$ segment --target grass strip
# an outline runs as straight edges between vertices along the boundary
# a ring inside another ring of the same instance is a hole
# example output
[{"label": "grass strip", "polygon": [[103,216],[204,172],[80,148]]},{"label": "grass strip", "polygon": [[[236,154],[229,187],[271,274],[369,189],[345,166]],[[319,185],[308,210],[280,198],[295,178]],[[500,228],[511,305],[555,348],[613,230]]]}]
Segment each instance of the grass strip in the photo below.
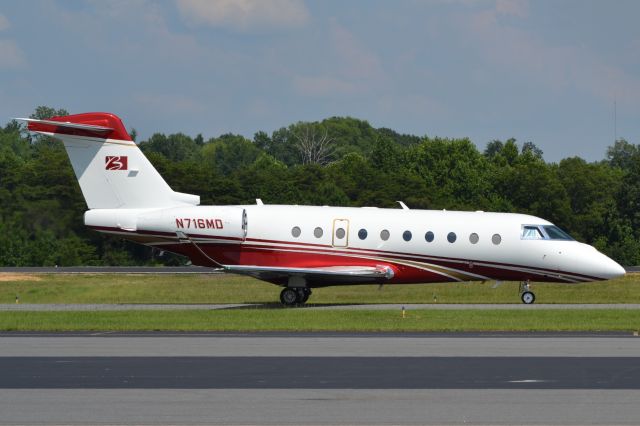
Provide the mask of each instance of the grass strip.
[{"label": "grass strip", "polygon": [[[279,301],[280,288],[248,277],[232,275],[115,274],[0,274],[0,303],[14,303],[17,296],[23,304],[34,303],[266,303]],[[506,282],[494,289],[495,282],[464,283],[393,285],[385,285],[381,290],[377,285],[341,286],[314,289],[309,303],[327,304],[336,303],[488,303],[519,304],[518,283]],[[640,274],[629,274],[622,278],[603,282],[579,284],[533,284],[537,303],[640,303]]]},{"label": "grass strip", "polygon": [[0,330],[7,331],[235,331],[387,331],[391,332],[428,331],[634,331],[640,330],[640,311],[630,310],[537,310],[533,311],[511,310],[482,310],[478,311],[460,310],[420,310],[408,311],[405,319],[399,311],[351,311],[335,310],[317,311],[301,309],[238,309],[232,310],[152,311],[85,312],[36,312],[30,311],[0,312]]}]

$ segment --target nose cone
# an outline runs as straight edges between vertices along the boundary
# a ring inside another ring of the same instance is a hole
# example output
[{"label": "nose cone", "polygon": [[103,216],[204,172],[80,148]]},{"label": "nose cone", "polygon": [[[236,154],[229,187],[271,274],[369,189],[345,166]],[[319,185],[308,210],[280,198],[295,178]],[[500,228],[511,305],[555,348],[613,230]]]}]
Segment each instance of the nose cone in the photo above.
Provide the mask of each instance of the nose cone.
[{"label": "nose cone", "polygon": [[574,272],[583,276],[590,277],[594,280],[608,280],[624,276],[626,272],[623,267],[613,260],[595,249],[595,248],[586,244],[576,243],[569,248],[565,246],[564,253],[559,259],[564,262],[565,270]]},{"label": "nose cone", "polygon": [[601,257],[599,262],[598,269],[601,272],[597,275],[600,276],[604,279],[612,279],[624,276],[626,272],[624,268],[616,262],[605,255],[600,253]]}]

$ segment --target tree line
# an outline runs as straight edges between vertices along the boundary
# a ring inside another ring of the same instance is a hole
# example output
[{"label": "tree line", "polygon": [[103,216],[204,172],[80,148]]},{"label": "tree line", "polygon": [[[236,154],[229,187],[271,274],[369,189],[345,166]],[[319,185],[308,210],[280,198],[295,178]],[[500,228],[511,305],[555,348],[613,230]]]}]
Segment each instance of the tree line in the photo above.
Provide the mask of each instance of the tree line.
[{"label": "tree line", "polygon": [[[347,206],[372,206],[397,208],[397,199],[416,209],[476,210],[526,213],[542,217],[565,229],[576,239],[592,245],[624,265],[640,265],[640,146],[621,139],[608,148],[604,160],[589,163],[576,155],[551,164],[544,160],[542,151],[530,142],[519,145],[515,139],[490,141],[482,152],[469,140],[401,134],[389,128],[374,128],[366,121],[348,117],[333,117],[317,122],[299,122],[269,133],[259,131],[250,139],[233,133],[207,139],[200,135],[193,137],[180,133],[167,135],[158,133],[139,143],[141,149],[174,190],[201,195],[202,204],[251,204],[259,197],[266,203]],[[63,146],[56,139],[31,135],[15,120],[0,128],[0,266],[182,264],[186,259],[97,233],[84,227],[83,216],[86,206]],[[62,109],[39,106],[31,117],[41,119],[68,113]]]}]

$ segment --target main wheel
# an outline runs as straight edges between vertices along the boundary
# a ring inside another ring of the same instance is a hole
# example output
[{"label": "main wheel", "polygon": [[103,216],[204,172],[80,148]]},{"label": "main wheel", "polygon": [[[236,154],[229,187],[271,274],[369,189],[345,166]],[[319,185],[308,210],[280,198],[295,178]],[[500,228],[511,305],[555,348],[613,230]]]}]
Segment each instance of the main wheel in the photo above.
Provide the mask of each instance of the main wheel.
[{"label": "main wheel", "polygon": [[311,294],[311,290],[307,288],[298,288],[297,291],[297,302],[298,304],[302,304],[306,303],[309,298]]},{"label": "main wheel", "polygon": [[526,291],[521,294],[521,299],[524,304],[533,304],[535,300],[535,295],[534,293],[529,291]]},{"label": "main wheel", "polygon": [[298,298],[298,294],[296,290],[292,288],[284,288],[280,294],[280,299],[282,304],[286,306],[294,306],[297,302]]}]

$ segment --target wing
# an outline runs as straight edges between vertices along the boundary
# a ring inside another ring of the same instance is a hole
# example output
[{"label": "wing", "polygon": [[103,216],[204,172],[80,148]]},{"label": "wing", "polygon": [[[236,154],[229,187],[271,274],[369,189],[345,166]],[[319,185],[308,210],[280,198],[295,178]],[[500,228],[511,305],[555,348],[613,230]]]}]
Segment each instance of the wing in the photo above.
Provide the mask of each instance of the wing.
[{"label": "wing", "polygon": [[336,284],[352,284],[383,283],[393,278],[394,273],[391,267],[385,265],[367,266],[338,266],[310,268],[269,267],[263,266],[225,265],[224,269],[229,272],[251,276],[266,281],[282,285],[290,283],[296,286],[303,286],[318,287]]}]

